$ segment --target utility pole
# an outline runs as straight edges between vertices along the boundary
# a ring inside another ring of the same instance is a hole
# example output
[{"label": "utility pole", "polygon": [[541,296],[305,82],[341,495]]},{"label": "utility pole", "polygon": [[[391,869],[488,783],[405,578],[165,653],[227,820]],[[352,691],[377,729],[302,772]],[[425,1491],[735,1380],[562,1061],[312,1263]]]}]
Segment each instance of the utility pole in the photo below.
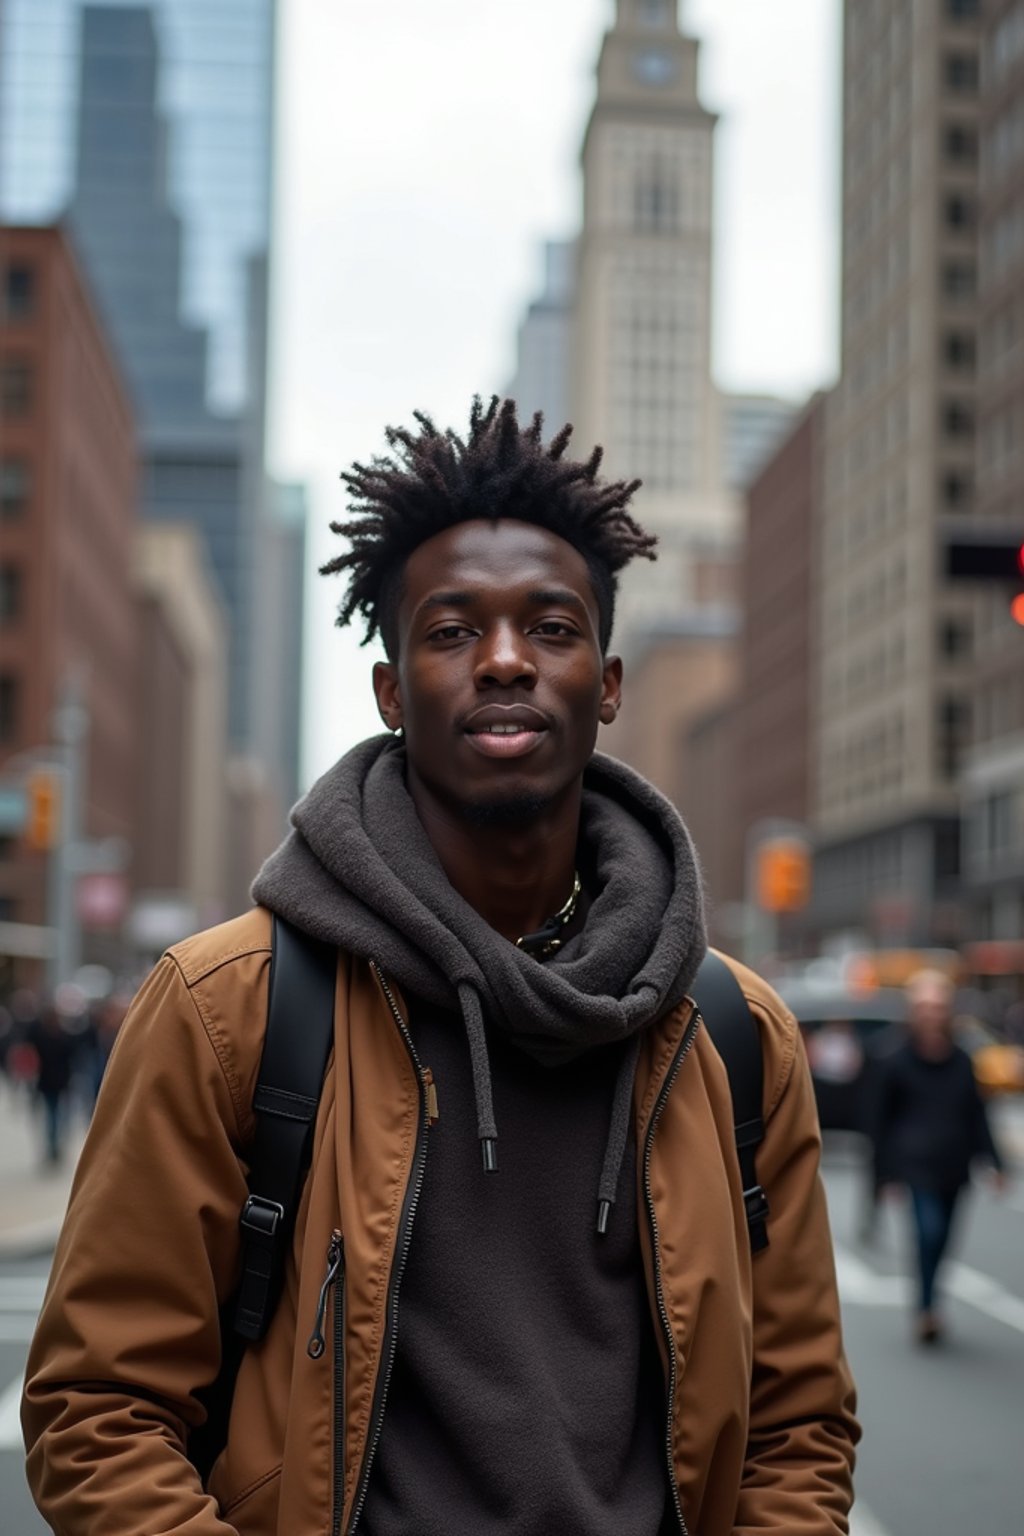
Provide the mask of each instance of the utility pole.
[{"label": "utility pole", "polygon": [[50,855],[47,898],[48,923],[56,936],[48,961],[47,981],[50,992],[73,977],[81,962],[81,932],[75,902],[75,854],[81,838],[84,751],[88,736],[89,718],[79,677],[71,672],[62,686],[60,701],[53,715],[53,732],[61,782],[60,804],[57,837]]}]

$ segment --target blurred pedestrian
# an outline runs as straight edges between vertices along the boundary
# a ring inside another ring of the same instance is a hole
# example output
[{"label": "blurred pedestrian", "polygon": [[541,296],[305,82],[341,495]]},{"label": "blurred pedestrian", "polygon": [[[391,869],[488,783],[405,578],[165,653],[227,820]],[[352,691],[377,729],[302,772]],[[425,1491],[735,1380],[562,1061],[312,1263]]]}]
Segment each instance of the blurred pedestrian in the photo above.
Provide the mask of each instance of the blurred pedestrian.
[{"label": "blurred pedestrian", "polygon": [[38,1059],[35,1092],[44,1114],[45,1160],[55,1166],[62,1159],[68,1095],[76,1046],[76,1042],[64,1027],[62,1019],[55,1006],[45,1007],[32,1030],[30,1040]]},{"label": "blurred pedestrian", "polygon": [[914,1226],[919,1285],[916,1331],[919,1341],[930,1345],[942,1338],[943,1326],[936,1304],[936,1277],[949,1243],[955,1214],[975,1160],[984,1160],[993,1166],[998,1186],[1004,1182],[1003,1163],[996,1147],[968,1054],[955,1044],[953,1026],[953,986],[948,976],[936,970],[922,970],[908,981],[908,1039],[899,1049],[879,1062],[872,1114],[872,1136],[877,1187],[882,1190],[902,1184],[908,1191]]}]

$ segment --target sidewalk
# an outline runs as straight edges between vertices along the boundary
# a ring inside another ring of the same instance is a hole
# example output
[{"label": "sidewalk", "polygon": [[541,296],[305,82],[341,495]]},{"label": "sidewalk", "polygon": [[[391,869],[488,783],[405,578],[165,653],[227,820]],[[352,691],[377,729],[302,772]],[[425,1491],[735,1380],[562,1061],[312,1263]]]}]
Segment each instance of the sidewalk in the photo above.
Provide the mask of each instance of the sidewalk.
[{"label": "sidewalk", "polygon": [[46,1254],[52,1249],[63,1217],[75,1164],[84,1132],[81,1116],[73,1111],[64,1161],[56,1168],[45,1166],[41,1154],[41,1129],[36,1120],[32,1101],[21,1093],[14,1093],[7,1081],[0,1081],[0,1261]]}]

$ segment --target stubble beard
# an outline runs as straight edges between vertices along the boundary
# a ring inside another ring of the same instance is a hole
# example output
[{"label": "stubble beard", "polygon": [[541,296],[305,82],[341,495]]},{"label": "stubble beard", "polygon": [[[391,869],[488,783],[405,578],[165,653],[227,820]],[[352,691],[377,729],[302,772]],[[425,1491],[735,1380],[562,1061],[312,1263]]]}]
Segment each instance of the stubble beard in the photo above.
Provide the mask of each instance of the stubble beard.
[{"label": "stubble beard", "polygon": [[523,792],[502,797],[463,802],[460,807],[463,818],[471,825],[479,827],[510,827],[522,828],[537,820],[549,809],[553,802],[552,797],[534,792]]}]

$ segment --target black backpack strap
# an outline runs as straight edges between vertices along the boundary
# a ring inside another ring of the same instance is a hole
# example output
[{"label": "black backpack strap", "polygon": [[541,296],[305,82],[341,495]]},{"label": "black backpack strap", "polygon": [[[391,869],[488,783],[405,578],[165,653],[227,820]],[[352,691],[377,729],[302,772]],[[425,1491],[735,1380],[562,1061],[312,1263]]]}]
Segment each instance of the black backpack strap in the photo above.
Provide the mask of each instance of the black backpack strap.
[{"label": "black backpack strap", "polygon": [[311,1154],[312,1133],[333,1036],[337,949],[315,940],[274,915],[267,1026],[258,1080],[253,1101],[257,1127],[250,1150],[249,1195],[241,1215],[242,1263],[233,1327],[246,1340],[262,1339],[273,1315],[283,1276],[285,1258]]},{"label": "black backpack strap", "polygon": [[756,1174],[756,1151],[764,1137],[763,1104],[763,1057],[759,1029],[733,972],[720,956],[708,950],[690,992],[727,1070],[733,1106],[734,1128],[751,1249],[754,1254],[768,1246],[767,1220],[770,1205]]}]

